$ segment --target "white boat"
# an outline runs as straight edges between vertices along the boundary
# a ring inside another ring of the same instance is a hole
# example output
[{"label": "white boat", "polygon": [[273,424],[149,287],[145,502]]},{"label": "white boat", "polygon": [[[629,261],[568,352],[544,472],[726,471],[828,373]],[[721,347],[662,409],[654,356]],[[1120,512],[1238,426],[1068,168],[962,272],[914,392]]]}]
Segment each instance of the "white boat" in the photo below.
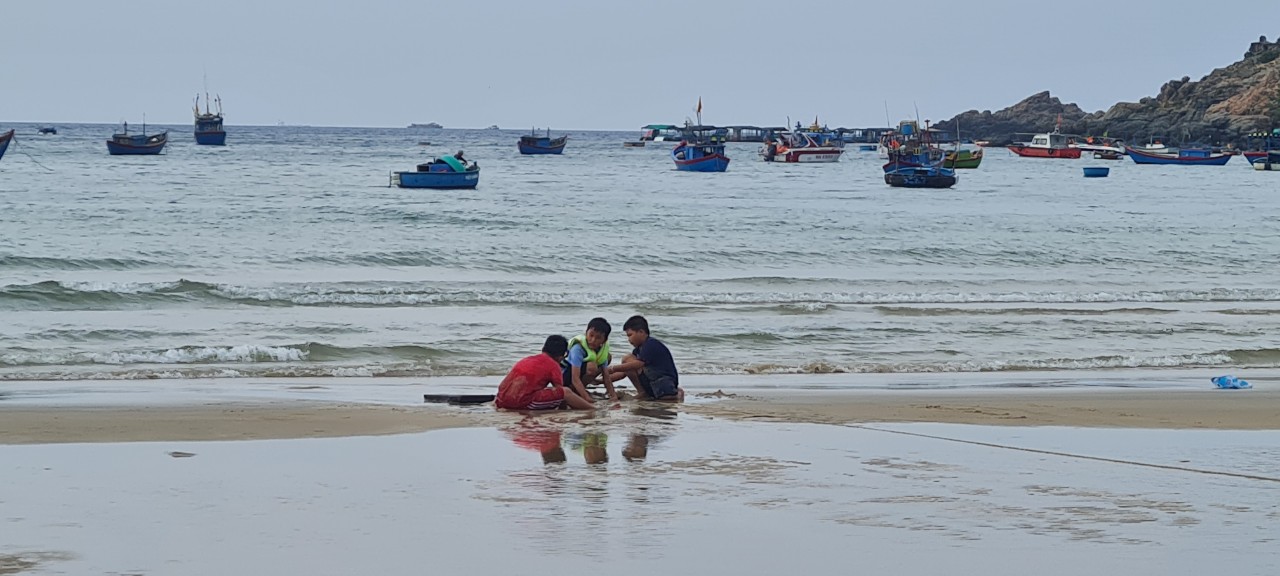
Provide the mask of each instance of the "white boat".
[{"label": "white boat", "polygon": [[844,151],[841,146],[821,145],[808,134],[801,132],[784,132],[776,135],[774,139],[766,143],[759,151],[761,159],[768,162],[799,163],[828,163],[837,162]]}]

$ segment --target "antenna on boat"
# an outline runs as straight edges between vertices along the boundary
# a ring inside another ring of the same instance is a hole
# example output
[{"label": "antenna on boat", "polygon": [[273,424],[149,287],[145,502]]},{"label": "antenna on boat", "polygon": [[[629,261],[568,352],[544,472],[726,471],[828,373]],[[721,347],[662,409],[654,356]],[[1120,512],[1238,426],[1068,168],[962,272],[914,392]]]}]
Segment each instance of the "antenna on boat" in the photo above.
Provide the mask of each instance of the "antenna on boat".
[{"label": "antenna on boat", "polygon": [[886,127],[892,128],[889,111],[887,104],[887,100],[884,101],[884,106],[886,117]]}]

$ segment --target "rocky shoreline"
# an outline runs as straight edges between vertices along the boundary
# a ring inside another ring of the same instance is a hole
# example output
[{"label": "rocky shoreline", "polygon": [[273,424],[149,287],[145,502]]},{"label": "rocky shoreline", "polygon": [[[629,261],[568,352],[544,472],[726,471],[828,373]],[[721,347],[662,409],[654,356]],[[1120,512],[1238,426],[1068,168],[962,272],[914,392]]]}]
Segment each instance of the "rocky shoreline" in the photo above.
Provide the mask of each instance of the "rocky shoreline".
[{"label": "rocky shoreline", "polygon": [[955,133],[957,122],[964,137],[1002,145],[1017,140],[1020,133],[1039,133],[1051,130],[1061,117],[1061,132],[1094,136],[1108,136],[1138,143],[1158,138],[1168,144],[1197,142],[1207,144],[1244,146],[1250,133],[1269,130],[1280,124],[1280,42],[1269,42],[1264,36],[1252,44],[1241,60],[1223,68],[1216,69],[1198,81],[1185,77],[1165,83],[1155,97],[1144,98],[1137,102],[1119,102],[1106,111],[1086,112],[1074,103],[1063,103],[1047,91],[1035,94],[1010,107],[995,112],[971,110],[934,125],[940,130]]}]

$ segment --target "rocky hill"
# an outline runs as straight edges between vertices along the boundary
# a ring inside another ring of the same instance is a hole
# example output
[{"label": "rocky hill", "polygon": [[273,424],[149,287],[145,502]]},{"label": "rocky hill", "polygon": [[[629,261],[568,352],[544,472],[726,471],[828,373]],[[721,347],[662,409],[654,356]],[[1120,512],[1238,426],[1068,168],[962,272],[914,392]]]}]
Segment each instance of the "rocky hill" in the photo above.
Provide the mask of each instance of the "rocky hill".
[{"label": "rocky hill", "polygon": [[1087,113],[1072,103],[1064,104],[1047,91],[1033,95],[1010,107],[996,112],[971,110],[935,126],[943,131],[954,132],[957,121],[965,137],[1002,144],[1014,141],[1016,133],[1036,133],[1051,130],[1060,115],[1063,132],[1086,135],[1109,135],[1135,143],[1158,137],[1167,143],[1191,142],[1244,144],[1246,134],[1280,126],[1280,42],[1268,42],[1264,37],[1252,44],[1241,60],[1224,68],[1217,69],[1196,82],[1187,77],[1165,83],[1155,97],[1115,104],[1109,110]]}]

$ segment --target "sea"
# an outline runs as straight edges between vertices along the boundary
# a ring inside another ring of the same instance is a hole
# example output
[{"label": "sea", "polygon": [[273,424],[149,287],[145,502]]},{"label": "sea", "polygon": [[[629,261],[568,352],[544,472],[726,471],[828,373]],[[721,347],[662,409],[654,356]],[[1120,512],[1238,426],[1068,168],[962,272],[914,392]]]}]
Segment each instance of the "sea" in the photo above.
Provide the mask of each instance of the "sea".
[{"label": "sea", "polygon": [[[189,125],[147,127],[170,130],[170,143],[160,157],[112,157],[105,152],[111,125],[58,125],[58,135],[36,135],[36,124],[0,124],[19,132],[0,164],[0,381],[195,379],[230,388],[247,379],[502,376],[517,359],[537,352],[548,334],[574,335],[597,315],[612,323],[615,356],[628,352],[622,322],[638,313],[672,350],[683,375],[845,374],[863,384],[891,374],[1080,372],[1208,368],[1224,372],[1280,367],[1280,179],[1237,158],[1224,167],[1140,166],[1124,161],[1021,159],[995,147],[950,190],[911,190],[886,187],[877,155],[851,146],[838,164],[789,165],[760,162],[756,144],[730,143],[727,173],[678,173],[666,142],[624,149],[640,132],[571,131],[563,156],[521,156],[514,145],[522,130],[228,126],[227,147],[195,146]],[[389,188],[390,173],[459,149],[482,166],[479,188],[457,192]],[[1084,179],[1083,166],[1109,165],[1109,178]]]}]

